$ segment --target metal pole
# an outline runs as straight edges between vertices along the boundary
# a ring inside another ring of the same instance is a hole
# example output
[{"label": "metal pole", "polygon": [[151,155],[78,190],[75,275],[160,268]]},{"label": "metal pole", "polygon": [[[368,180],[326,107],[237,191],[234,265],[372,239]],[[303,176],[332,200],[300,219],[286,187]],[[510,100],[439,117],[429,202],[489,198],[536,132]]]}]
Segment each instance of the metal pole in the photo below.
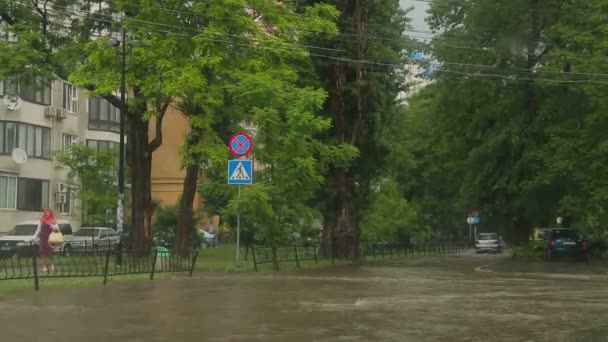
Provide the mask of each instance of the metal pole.
[{"label": "metal pole", "polygon": [[117,232],[122,235],[123,229],[124,217],[123,213],[124,209],[124,195],[125,177],[124,173],[125,155],[125,138],[124,140],[125,132],[126,98],[126,30],[124,25],[122,29],[121,54],[121,81],[120,98],[121,102],[120,115],[120,120],[119,161],[119,175],[118,182],[119,190],[117,204]]},{"label": "metal pole", "polygon": [[242,186],[238,185],[238,193],[237,202],[238,200],[237,207],[237,224],[236,245],[236,266],[239,267],[239,263],[240,243],[240,205],[241,187]]}]

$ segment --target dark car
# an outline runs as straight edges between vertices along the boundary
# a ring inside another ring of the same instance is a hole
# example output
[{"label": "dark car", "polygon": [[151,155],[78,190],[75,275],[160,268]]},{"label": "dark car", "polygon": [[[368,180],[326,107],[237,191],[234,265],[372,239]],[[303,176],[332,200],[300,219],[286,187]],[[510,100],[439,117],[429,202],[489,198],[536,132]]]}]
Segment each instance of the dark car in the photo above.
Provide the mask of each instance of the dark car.
[{"label": "dark car", "polygon": [[545,259],[550,260],[557,256],[575,257],[587,261],[589,256],[589,243],[580,232],[574,229],[566,228],[552,228],[547,231],[547,245],[545,248]]}]

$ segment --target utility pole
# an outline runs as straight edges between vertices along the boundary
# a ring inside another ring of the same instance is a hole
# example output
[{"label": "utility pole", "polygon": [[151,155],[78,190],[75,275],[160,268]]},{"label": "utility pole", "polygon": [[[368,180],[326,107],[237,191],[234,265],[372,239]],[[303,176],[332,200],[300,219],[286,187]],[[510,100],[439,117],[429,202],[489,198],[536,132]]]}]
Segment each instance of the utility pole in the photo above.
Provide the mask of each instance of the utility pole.
[{"label": "utility pole", "polygon": [[124,198],[125,176],[124,174],[125,170],[124,166],[125,162],[125,116],[127,111],[126,108],[126,43],[126,30],[123,25],[122,30],[121,49],[122,47],[121,56],[121,84],[120,95],[121,99],[120,118],[119,163],[119,175],[118,184],[119,190],[117,208],[117,229],[119,234],[122,234],[124,226]]},{"label": "utility pole", "polygon": [[[124,224],[124,207],[125,173],[125,157],[126,151],[125,147],[126,121],[127,110],[126,99],[126,79],[127,63],[126,59],[127,53],[127,44],[130,47],[137,45],[138,41],[128,41],[127,38],[126,29],[123,25],[121,32],[121,40],[111,39],[109,44],[115,48],[116,55],[120,55],[120,73],[121,77],[120,92],[120,134],[119,141],[118,192],[116,214],[117,223],[116,227],[119,234],[123,234]],[[116,64],[118,64],[118,60],[116,60]],[[116,65],[116,69],[118,69],[118,65]]]}]

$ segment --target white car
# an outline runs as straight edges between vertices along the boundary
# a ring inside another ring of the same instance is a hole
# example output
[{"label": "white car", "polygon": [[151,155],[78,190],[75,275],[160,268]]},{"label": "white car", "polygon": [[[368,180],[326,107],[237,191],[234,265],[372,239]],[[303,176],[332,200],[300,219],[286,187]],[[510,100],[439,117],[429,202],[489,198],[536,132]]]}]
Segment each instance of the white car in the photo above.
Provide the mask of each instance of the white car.
[{"label": "white car", "polygon": [[[39,221],[35,220],[20,222],[8,232],[0,238],[0,256],[26,256],[29,250],[29,246],[33,244],[37,244],[33,237],[38,227]],[[58,250],[67,254],[72,250],[73,231],[72,226],[69,221],[63,220],[57,220],[57,223],[64,238],[64,245]]]},{"label": "white car", "polygon": [[199,233],[200,234],[202,239],[200,247],[202,248],[209,247],[214,247],[215,245],[215,235],[208,232],[202,229],[198,229]]},{"label": "white car", "polygon": [[105,251],[113,249],[120,241],[120,236],[113,228],[103,227],[83,227],[74,234],[72,245],[74,250],[85,251],[96,251],[101,250]]},{"label": "white car", "polygon": [[496,233],[480,233],[477,237],[475,244],[476,253],[501,253],[503,248],[502,238]]}]

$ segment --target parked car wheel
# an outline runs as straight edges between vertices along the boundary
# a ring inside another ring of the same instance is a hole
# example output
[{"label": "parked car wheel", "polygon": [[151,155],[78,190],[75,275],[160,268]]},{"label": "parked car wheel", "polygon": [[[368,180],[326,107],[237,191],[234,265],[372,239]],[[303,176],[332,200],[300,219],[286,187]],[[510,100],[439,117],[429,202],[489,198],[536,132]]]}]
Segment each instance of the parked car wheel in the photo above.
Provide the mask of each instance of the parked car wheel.
[{"label": "parked car wheel", "polygon": [[72,252],[72,246],[69,244],[65,244],[62,251],[63,256],[70,256]]}]

